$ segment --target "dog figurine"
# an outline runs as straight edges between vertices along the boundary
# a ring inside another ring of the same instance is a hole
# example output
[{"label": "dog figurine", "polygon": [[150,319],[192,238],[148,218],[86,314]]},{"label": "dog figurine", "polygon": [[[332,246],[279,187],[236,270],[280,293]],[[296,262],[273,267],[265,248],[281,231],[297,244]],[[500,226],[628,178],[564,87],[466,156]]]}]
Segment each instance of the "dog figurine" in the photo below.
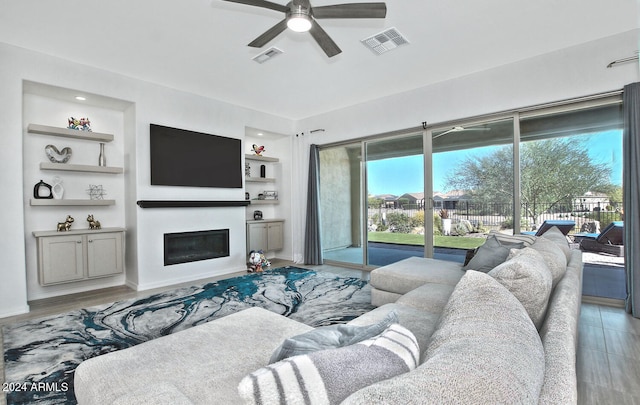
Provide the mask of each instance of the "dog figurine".
[{"label": "dog figurine", "polygon": [[101,225],[99,221],[94,220],[94,218],[92,214],[89,214],[87,218],[87,220],[89,223],[89,229],[101,229]]},{"label": "dog figurine", "polygon": [[67,215],[65,222],[59,223],[57,225],[57,230],[58,232],[63,231],[69,231],[73,222],[74,222],[74,218],[69,215]]}]

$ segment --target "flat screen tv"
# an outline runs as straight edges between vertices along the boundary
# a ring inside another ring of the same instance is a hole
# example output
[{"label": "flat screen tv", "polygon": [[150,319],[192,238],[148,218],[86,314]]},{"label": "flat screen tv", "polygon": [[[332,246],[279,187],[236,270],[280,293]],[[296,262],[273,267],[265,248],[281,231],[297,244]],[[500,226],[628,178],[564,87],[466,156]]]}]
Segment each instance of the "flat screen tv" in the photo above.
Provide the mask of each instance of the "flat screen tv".
[{"label": "flat screen tv", "polygon": [[150,147],[151,185],[229,188],[243,188],[242,150],[241,140],[221,136],[150,124]]}]

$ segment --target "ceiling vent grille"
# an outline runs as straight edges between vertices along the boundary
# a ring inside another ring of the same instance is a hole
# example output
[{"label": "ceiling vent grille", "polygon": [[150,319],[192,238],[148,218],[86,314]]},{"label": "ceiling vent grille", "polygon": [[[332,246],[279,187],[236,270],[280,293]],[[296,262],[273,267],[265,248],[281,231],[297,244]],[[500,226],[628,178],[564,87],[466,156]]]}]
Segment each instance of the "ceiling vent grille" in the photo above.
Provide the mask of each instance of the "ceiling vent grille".
[{"label": "ceiling vent grille", "polygon": [[389,28],[389,29],[362,40],[361,41],[366,47],[372,50],[375,54],[380,55],[403,45],[409,44],[409,41],[395,28]]},{"label": "ceiling vent grille", "polygon": [[283,51],[275,47],[272,47],[254,57],[251,59],[261,64],[283,53]]}]

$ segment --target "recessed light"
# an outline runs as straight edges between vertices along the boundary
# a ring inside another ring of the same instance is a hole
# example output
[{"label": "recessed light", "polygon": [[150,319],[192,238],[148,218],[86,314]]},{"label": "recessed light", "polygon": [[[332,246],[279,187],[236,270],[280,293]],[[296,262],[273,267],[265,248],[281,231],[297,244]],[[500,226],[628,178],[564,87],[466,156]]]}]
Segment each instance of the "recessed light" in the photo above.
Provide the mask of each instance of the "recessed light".
[{"label": "recessed light", "polygon": [[257,133],[258,136],[262,136],[265,134],[261,133]]},{"label": "recessed light", "polygon": [[82,96],[76,96],[75,99],[79,101],[86,101],[86,98]]}]

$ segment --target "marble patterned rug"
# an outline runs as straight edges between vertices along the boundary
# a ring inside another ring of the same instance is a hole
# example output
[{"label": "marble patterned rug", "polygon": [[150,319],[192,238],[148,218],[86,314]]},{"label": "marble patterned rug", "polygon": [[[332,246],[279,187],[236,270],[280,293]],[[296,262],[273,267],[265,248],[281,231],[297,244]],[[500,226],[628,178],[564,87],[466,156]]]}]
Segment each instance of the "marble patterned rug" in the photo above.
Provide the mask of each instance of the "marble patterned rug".
[{"label": "marble patterned rug", "polygon": [[7,404],[76,404],[73,392],[73,373],[78,364],[91,357],[126,348],[152,339],[195,326],[249,307],[258,306],[302,322],[314,327],[346,322],[372,309],[368,283],[358,278],[347,278],[324,272],[319,272],[293,267],[284,267],[197,286],[182,288],[142,298],[131,299],[10,325],[3,327],[5,374],[3,390],[7,393]]}]

